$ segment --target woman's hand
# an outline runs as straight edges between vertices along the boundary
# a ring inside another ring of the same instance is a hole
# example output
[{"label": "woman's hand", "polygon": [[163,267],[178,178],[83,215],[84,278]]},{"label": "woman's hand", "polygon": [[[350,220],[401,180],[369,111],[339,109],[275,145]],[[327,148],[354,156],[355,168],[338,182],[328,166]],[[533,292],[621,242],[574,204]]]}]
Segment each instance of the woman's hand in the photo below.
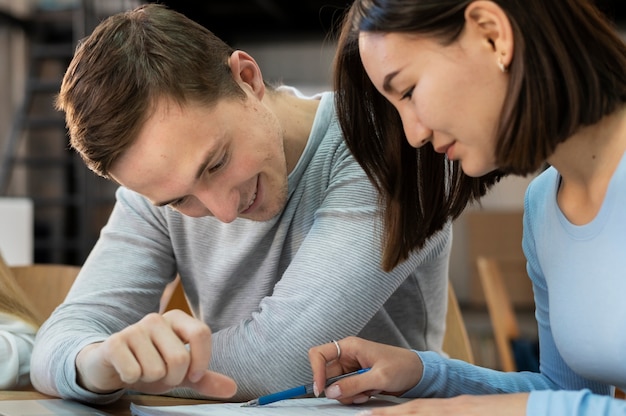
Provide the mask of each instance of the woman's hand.
[{"label": "woman's hand", "polygon": [[146,393],[160,394],[179,386],[189,387],[204,395],[216,397],[231,397],[236,391],[236,384],[231,378],[208,370],[211,352],[211,330],[206,324],[179,310],[173,310],[162,314],[151,314],[134,324],[111,336],[103,342],[86,346],[77,356],[76,363],[79,384],[91,391],[98,393],[105,393],[127,388]]},{"label": "woman's hand", "polygon": [[365,403],[371,395],[381,393],[398,396],[415,386],[421,379],[423,368],[421,361],[416,353],[410,350],[369,341],[355,337],[348,337],[338,342],[341,352],[339,359],[337,359],[338,349],[334,342],[314,347],[309,350],[309,357],[312,369],[316,395],[324,388],[327,378],[351,372],[364,368],[371,368],[369,372],[345,378],[329,386],[324,390],[326,397],[339,400],[342,404]]},{"label": "woman's hand", "polygon": [[437,416],[444,415],[467,416],[525,416],[528,397],[528,393],[520,393],[516,394],[509,394],[476,396],[466,395],[443,399],[436,399],[428,398],[412,400],[404,404],[368,410],[358,413],[358,416],[399,416],[404,415]]}]

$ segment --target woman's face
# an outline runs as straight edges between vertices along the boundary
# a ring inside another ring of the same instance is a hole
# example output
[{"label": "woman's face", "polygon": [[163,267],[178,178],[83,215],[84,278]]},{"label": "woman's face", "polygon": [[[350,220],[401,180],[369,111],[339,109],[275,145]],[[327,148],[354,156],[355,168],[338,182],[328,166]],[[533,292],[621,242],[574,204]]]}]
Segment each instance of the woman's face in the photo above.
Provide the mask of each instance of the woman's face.
[{"label": "woman's face", "polygon": [[478,177],[496,169],[494,152],[496,132],[507,88],[507,75],[500,70],[492,44],[465,32],[452,45],[444,46],[431,38],[412,34],[361,32],[359,40],[360,55],[366,72],[377,90],[391,102],[399,112],[408,141],[414,147],[419,147],[428,142],[432,143],[435,151],[446,154],[450,160],[459,160],[466,175]]}]

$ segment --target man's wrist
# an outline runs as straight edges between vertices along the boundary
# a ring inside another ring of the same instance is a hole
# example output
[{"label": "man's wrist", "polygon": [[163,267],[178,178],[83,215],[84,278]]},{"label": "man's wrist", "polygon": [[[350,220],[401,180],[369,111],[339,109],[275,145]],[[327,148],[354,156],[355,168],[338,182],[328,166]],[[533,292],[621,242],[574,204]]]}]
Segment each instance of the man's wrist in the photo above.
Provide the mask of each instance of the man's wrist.
[{"label": "man's wrist", "polygon": [[89,363],[90,358],[90,354],[93,354],[93,350],[97,349],[101,343],[94,343],[86,346],[78,353],[75,363],[76,371],[76,381],[79,386],[84,389],[99,394],[109,394],[119,390],[122,388],[121,386],[116,388],[102,389],[95,385],[90,381],[88,376],[92,376],[98,371],[93,371]]}]

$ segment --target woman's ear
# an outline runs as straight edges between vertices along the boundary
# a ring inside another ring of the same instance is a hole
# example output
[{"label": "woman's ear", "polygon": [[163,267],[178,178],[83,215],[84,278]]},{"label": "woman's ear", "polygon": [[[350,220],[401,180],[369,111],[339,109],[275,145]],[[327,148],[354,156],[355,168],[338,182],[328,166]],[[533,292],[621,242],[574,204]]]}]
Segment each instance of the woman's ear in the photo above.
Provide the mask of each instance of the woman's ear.
[{"label": "woman's ear", "polygon": [[229,58],[228,62],[233,78],[244,90],[248,88],[258,99],[262,99],[265,91],[265,86],[260,69],[256,62],[250,55],[242,51],[238,50],[233,52]]},{"label": "woman's ear", "polygon": [[478,0],[469,4],[466,8],[465,12],[466,26],[488,43],[494,53],[495,62],[504,72],[510,65],[513,57],[514,47],[513,31],[511,23],[506,13],[499,5],[494,2],[486,0]]}]

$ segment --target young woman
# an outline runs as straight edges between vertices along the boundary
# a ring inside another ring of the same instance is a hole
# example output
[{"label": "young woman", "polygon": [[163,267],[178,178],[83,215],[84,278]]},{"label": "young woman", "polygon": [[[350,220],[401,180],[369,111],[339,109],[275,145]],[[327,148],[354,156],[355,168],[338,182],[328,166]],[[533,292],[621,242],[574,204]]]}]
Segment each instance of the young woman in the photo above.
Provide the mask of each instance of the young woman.
[{"label": "young woman", "polygon": [[[356,0],[348,13],[339,43],[336,65],[337,99],[342,126],[348,145],[380,190],[387,209],[385,221],[387,230],[386,267],[391,269],[447,220],[456,216],[468,203],[479,197],[503,174],[528,174],[549,165],[529,186],[525,199],[523,248],[534,289],[541,353],[540,373],[504,373],[444,358],[434,352],[416,352],[351,338],[339,341],[340,355],[335,344],[327,344],[312,348],[309,354],[317,386],[327,377],[369,366],[373,370],[328,386],[325,394],[344,403],[363,403],[372,392],[381,391],[406,397],[434,397],[443,399],[419,400],[370,412],[375,415],[421,414],[536,415],[626,415],[626,401],[611,398],[615,386],[626,388],[626,173],[626,44],[588,0],[496,0],[492,1]],[[430,229],[413,228],[417,218],[430,218]]]},{"label": "young woman", "polygon": [[36,332],[39,326],[39,321],[26,300],[24,294],[13,278],[9,268],[0,255],[0,389],[9,389],[27,386],[30,382],[29,372],[30,368],[30,360]]}]

